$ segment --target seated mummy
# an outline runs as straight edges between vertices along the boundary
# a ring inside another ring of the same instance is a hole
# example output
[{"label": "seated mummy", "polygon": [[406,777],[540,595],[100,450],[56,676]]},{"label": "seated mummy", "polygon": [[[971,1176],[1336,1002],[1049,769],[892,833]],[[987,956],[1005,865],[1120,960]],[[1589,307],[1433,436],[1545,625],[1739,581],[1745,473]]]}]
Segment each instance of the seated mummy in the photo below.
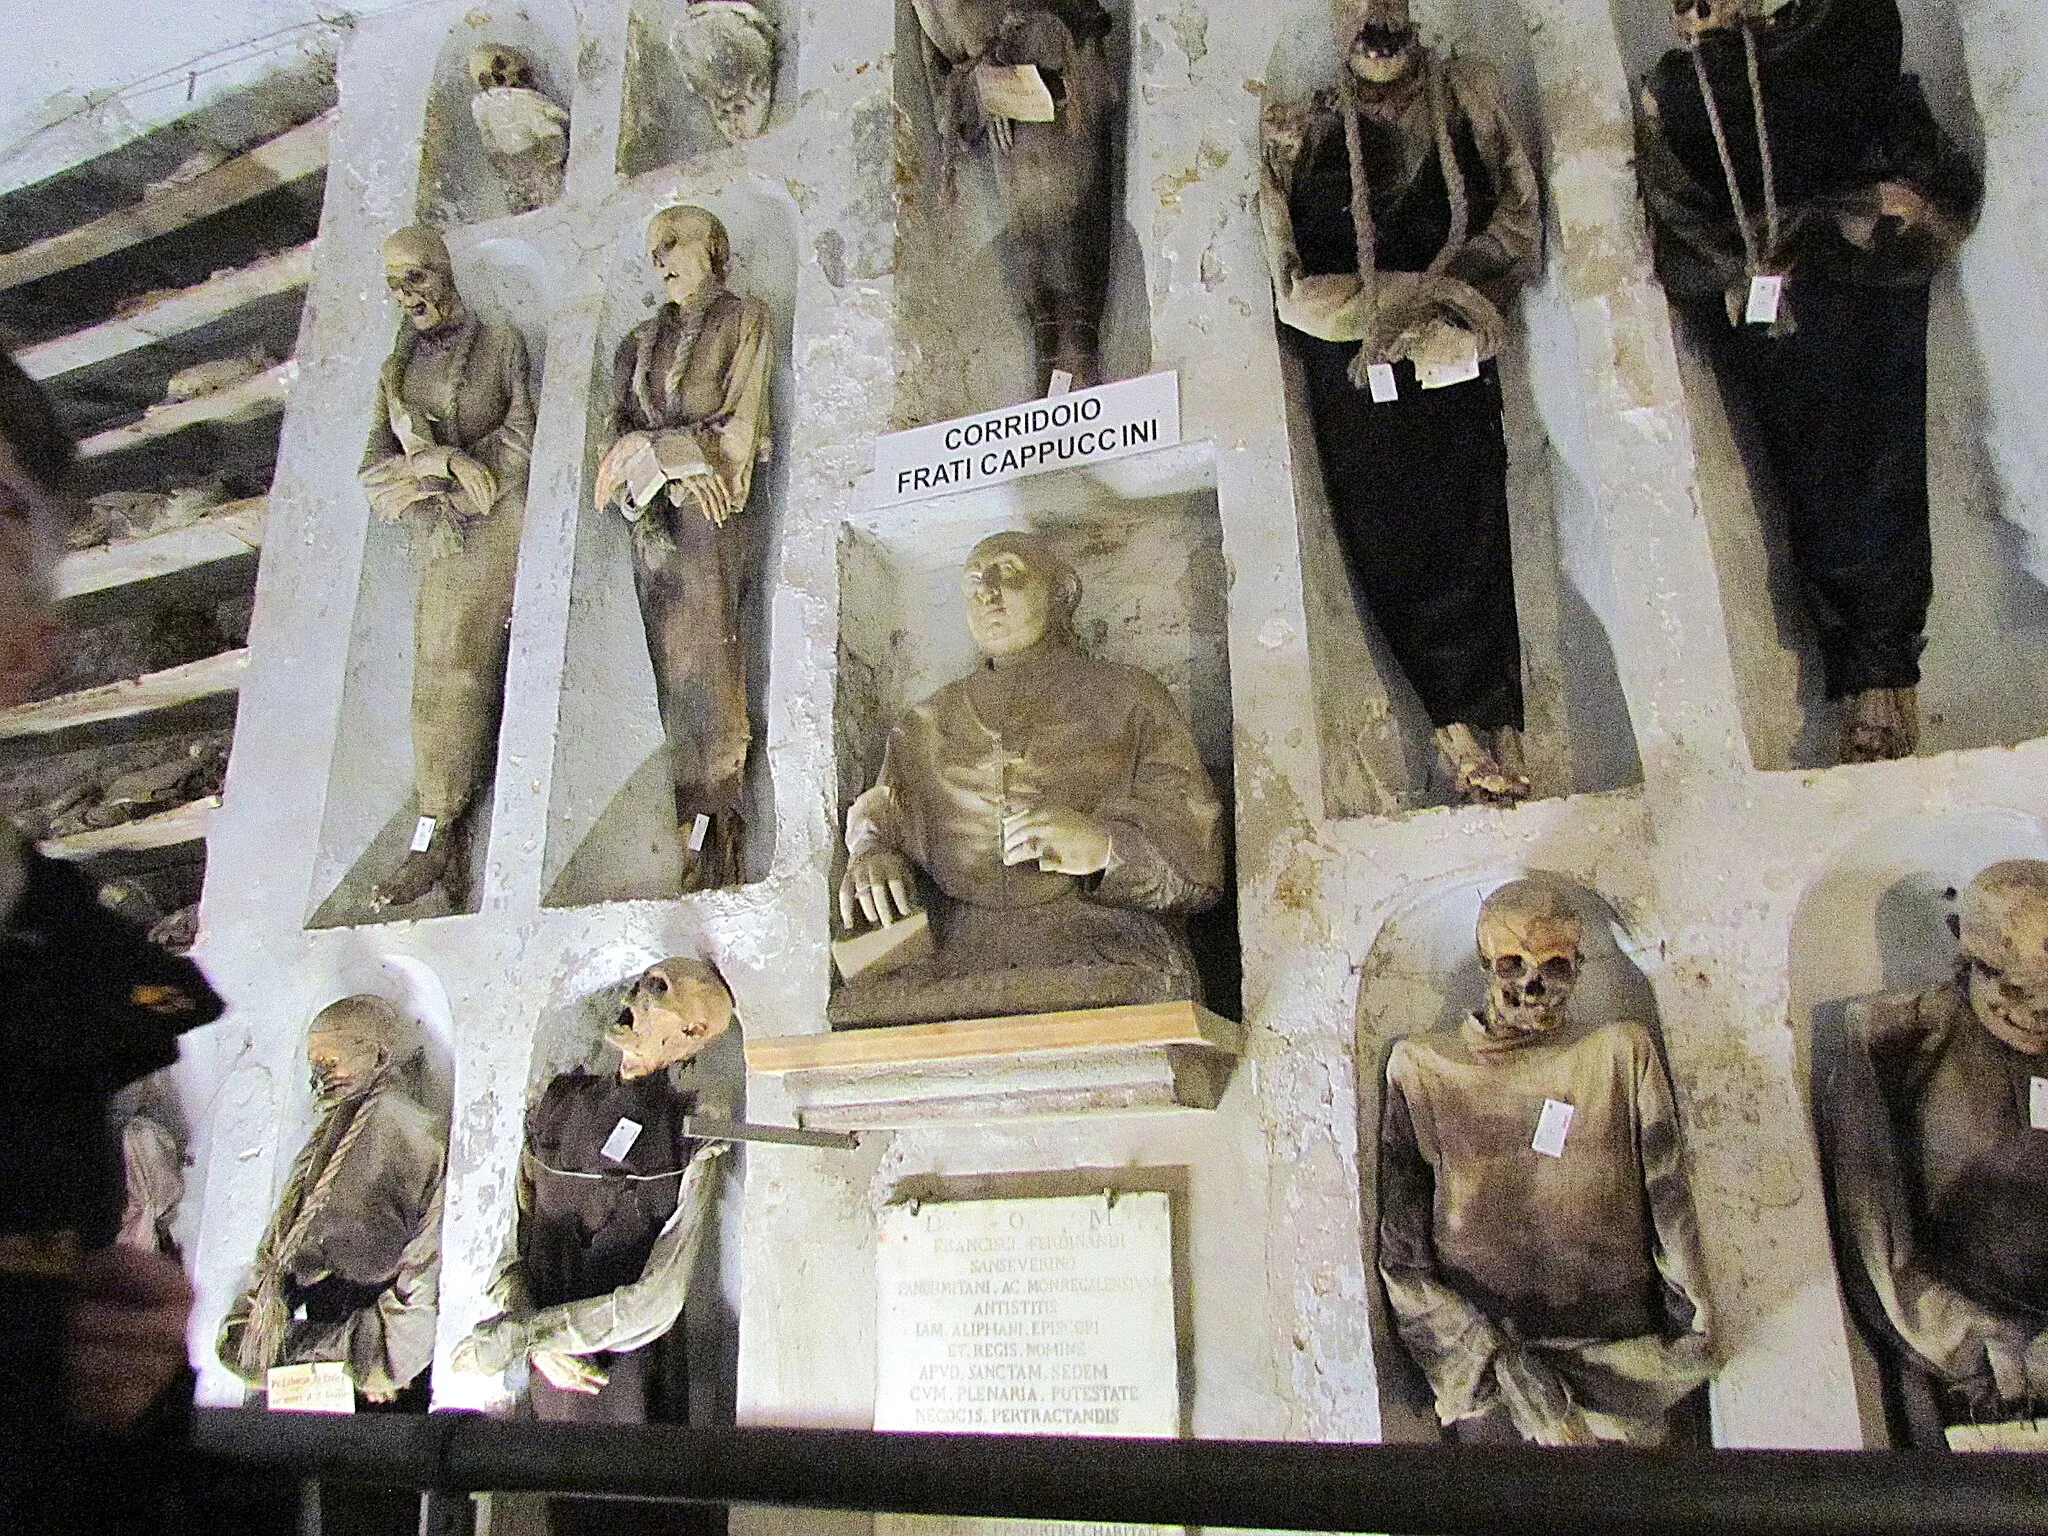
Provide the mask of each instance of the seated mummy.
[{"label": "seated mummy", "polygon": [[[970,629],[984,659],[971,673],[911,708],[890,733],[878,781],[851,806],[845,827],[850,862],[839,895],[846,928],[928,917],[934,948],[889,971],[856,974],[841,987],[829,1011],[835,1024],[894,1024],[1200,998],[1200,981],[1177,917],[1212,906],[1223,894],[1222,808],[1181,711],[1157,679],[1137,668],[1087,657],[1074,647],[1070,622],[1081,592],[1077,575],[1042,539],[1013,531],[984,540],[971,552],[962,574]],[[927,915],[915,884],[920,873],[936,891]]]},{"label": "seated mummy", "polygon": [[1706,1379],[1712,1366],[1700,1249],[1681,1159],[1674,1101],[1655,1043],[1636,1022],[1574,1025],[1564,1013],[1581,969],[1581,922],[1564,892],[1549,882],[1520,879],[1496,890],[1481,908],[1477,945],[1489,972],[1485,1007],[1453,1033],[1398,1040],[1388,1060],[1379,1157],[1379,1268],[1400,1337],[1432,1386],[1438,1419],[1463,1441],[1522,1440],[1546,1445],[1662,1443],[1669,1409]]}]

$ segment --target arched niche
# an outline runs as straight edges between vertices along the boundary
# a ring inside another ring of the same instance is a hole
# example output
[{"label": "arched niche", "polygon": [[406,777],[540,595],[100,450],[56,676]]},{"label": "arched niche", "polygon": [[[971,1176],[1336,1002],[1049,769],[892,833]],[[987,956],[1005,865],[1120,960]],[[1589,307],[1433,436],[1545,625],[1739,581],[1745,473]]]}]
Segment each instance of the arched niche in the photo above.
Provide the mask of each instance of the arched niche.
[{"label": "arched niche", "polygon": [[[359,486],[344,488],[369,525],[348,646],[347,666],[306,926],[320,928],[443,916],[457,910],[440,888],[410,907],[379,912],[371,906],[372,887],[403,858],[417,819],[410,720],[414,647],[414,610],[427,534],[414,527],[375,519]],[[530,399],[539,400],[548,322],[556,297],[570,288],[569,275],[527,241],[505,236],[476,239],[458,230],[448,240],[458,288],[471,312],[486,322],[512,324],[526,343]],[[495,753],[491,754],[469,808],[469,911],[477,911],[490,833]],[[366,397],[358,420],[366,436],[373,412],[375,371],[365,370]],[[353,477],[362,449],[346,444],[335,456],[337,471]]]},{"label": "arched niche", "polygon": [[[802,11],[789,0],[636,0],[629,11],[617,171],[629,178],[727,149],[785,123],[794,111],[797,94],[797,31]],[[739,109],[740,100],[759,97],[740,88],[757,80],[752,68],[764,41],[772,51],[772,90],[765,117]]]},{"label": "arched niche", "polygon": [[467,64],[473,49],[492,43],[518,49],[533,64],[535,89],[567,113],[572,108],[578,40],[575,14],[559,0],[518,0],[468,9],[448,35],[437,58],[426,108],[419,219],[446,227],[481,222],[525,211],[492,164],[470,106],[475,90]]},{"label": "arched niche", "polygon": [[[1594,493],[1593,452],[1579,382],[1576,326],[1563,282],[1561,241],[1548,207],[1540,101],[1524,21],[1514,0],[1480,0],[1458,7],[1438,0],[1414,7],[1416,26],[1432,48],[1488,62],[1499,75],[1508,107],[1546,191],[1543,273],[1508,311],[1509,341],[1498,359],[1503,393],[1512,551],[1524,690],[1528,768],[1537,797],[1617,789],[1641,783],[1642,767],[1605,617],[1613,605],[1606,540]],[[1334,816],[1386,816],[1447,802],[1452,795],[1437,766],[1432,724],[1355,587],[1342,553],[1315,443],[1306,385],[1283,326],[1280,352],[1302,556],[1302,578],[1322,749],[1325,802]],[[1295,6],[1274,48],[1264,83],[1270,99],[1293,102],[1335,85],[1340,62],[1326,5]]]},{"label": "arched niche", "polygon": [[[2012,356],[2012,336],[2038,332],[2037,284],[2015,285],[2010,269],[1986,281],[1964,282],[1974,243],[1965,243],[1963,262],[1943,268],[1932,283],[1927,349],[1927,451],[1934,589],[1920,664],[1921,753],[2016,743],[2048,733],[2048,594],[2038,562],[2029,570],[2028,535],[2039,519],[2032,481],[2011,482],[1990,431],[1991,399],[2013,391],[1987,371],[1990,358]],[[1749,420],[1725,406],[1712,364],[1674,308],[1673,327],[1698,471],[1699,497],[1715,562],[1739,703],[1753,762],[1762,769],[1806,769],[1836,762],[1837,714],[1825,699],[1820,656],[1786,543],[1782,505],[1765,471]],[[1982,136],[1955,0],[1901,0],[1907,71],[1920,75],[1934,117],[1982,164]],[[1640,0],[1610,0],[1622,56],[1633,81],[1639,80],[1678,39],[1667,8]]]},{"label": "arched niche", "polygon": [[[597,465],[613,439],[612,372],[619,347],[632,328],[655,315],[664,299],[647,255],[645,229],[658,205],[630,199],[606,257],[608,299],[591,363],[587,449],[580,493],[564,691],[560,701],[542,888],[551,907],[677,895],[681,853],[669,756],[656,703],[654,675],[634,585],[629,527],[616,509],[594,507],[592,493]],[[775,854],[775,787],[767,750],[770,597],[778,578],[788,468],[792,391],[789,344],[797,276],[798,218],[786,193],[747,177],[711,190],[670,198],[708,208],[726,225],[732,251],[727,287],[764,303],[769,311],[773,362],[769,407],[777,445],[768,463],[758,465],[743,521],[752,524],[751,579],[743,592],[739,628],[746,661],[753,742],[746,775],[744,869],[748,882],[766,877]]]},{"label": "arched niche", "polygon": [[[1397,1335],[1378,1271],[1378,1150],[1388,1054],[1399,1038],[1454,1030],[1482,1004],[1487,981],[1474,939],[1478,914],[1486,895],[1511,880],[1540,875],[1557,883],[1569,896],[1583,923],[1583,968],[1568,1009],[1573,1021],[1631,1020],[1648,1028],[1662,1050],[1662,1030],[1654,993],[1635,957],[1654,941],[1630,931],[1607,900],[1584,885],[1542,870],[1503,866],[1446,878],[1425,887],[1385,918],[1361,965],[1354,1054],[1357,1070],[1359,1166],[1369,1321],[1385,1442],[1434,1443],[1448,1438],[1436,1422],[1429,1387]],[[1706,1439],[1697,1393],[1673,1412],[1674,1444]]]},{"label": "arched niche", "polygon": [[[896,214],[897,422],[905,427],[1017,403],[1040,394],[1031,330],[1013,279],[1014,252],[987,151],[971,148],[957,163],[954,195],[942,191],[939,142],[912,0],[895,0]],[[1113,25],[1104,45],[1109,69],[1122,86],[1110,152],[1112,170],[1108,296],[1099,331],[1103,381],[1141,376],[1152,368],[1151,316],[1144,251],[1135,230],[1151,219],[1152,193],[1127,175],[1140,86],[1132,60],[1132,15],[1129,0],[1103,0]]]},{"label": "arched niche", "polygon": [[[1904,817],[1873,825],[1839,850],[1802,894],[1791,921],[1788,964],[1789,1015],[1827,1183],[1832,1191],[1826,1097],[1847,1051],[1846,1004],[1877,992],[1920,992],[1937,986],[1953,975],[1957,946],[1951,923],[1958,893],[1982,868],[2005,859],[2048,859],[2048,824],[2013,810],[1977,810]],[[1854,1249],[1835,1231],[1836,1259],[1849,1314],[1859,1325],[1849,1330],[1853,1378],[1867,1446],[1907,1445],[1925,1408],[1864,1322],[1873,1304],[1854,1274]]]}]

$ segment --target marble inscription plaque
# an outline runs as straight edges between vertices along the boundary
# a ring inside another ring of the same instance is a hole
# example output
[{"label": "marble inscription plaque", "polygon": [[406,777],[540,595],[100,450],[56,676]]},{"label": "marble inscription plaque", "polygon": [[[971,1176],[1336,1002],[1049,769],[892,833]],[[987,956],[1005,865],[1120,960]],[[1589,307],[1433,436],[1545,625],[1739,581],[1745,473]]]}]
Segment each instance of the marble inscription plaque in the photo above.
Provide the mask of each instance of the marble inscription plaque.
[{"label": "marble inscription plaque", "polygon": [[1180,1431],[1168,1196],[1148,1192],[1116,1196],[954,1202],[890,1207],[882,1213],[878,1237],[878,1370],[875,1428],[881,1430],[1146,1436],[1171,1437]]}]

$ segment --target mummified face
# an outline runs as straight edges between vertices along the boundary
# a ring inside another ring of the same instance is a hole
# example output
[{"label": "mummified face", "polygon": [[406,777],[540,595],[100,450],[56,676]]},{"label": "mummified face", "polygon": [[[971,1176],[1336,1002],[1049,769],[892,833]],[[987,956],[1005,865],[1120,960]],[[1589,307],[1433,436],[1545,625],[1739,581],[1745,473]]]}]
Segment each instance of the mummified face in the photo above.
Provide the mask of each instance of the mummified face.
[{"label": "mummified face", "polygon": [[1695,43],[1711,33],[1735,29],[1741,22],[1747,10],[1745,0],[1674,0],[1673,14],[1676,25],[1687,41]]},{"label": "mummified face", "polygon": [[691,959],[671,958],[649,967],[635,983],[614,1026],[607,1033],[607,1042],[621,1051],[620,1076],[631,1080],[691,1059],[727,1030],[733,1021],[732,997],[711,967]]},{"label": "mummified face", "polygon": [[691,206],[680,206],[662,210],[648,226],[649,257],[670,301],[685,307],[722,284],[729,258],[728,236],[721,222],[706,210]]},{"label": "mummified face", "polygon": [[1489,971],[1485,1022],[1489,1032],[1501,1036],[1524,1036],[1548,1031],[1560,1024],[1582,967],[1581,922],[1561,893],[1545,883],[1523,880],[1501,887],[1483,904],[1477,930],[1478,950]]},{"label": "mummified face", "polygon": [[1961,900],[1960,949],[1967,966],[1969,1000],[1973,1014],[1986,1029],[2013,1048],[2032,1055],[2048,1054],[2048,862],[2015,859],[1990,866],[1973,881]]},{"label": "mummified face", "polygon": [[494,44],[480,47],[472,52],[469,59],[470,78],[479,90],[501,87],[532,89],[534,85],[534,71],[531,63],[523,53],[516,49]]},{"label": "mummified face", "polygon": [[463,308],[445,245],[433,230],[417,227],[402,230],[387,239],[382,249],[387,286],[417,332],[430,332],[458,316]]}]

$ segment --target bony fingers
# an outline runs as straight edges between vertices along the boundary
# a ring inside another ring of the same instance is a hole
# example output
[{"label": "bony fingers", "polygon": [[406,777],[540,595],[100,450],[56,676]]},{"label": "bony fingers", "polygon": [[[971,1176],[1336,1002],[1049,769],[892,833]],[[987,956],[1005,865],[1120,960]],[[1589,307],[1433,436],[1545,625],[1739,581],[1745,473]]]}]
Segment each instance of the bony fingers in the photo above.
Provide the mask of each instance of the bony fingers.
[{"label": "bony fingers", "polygon": [[880,923],[881,918],[877,910],[875,887],[869,884],[864,884],[858,888],[858,901],[862,914],[870,924]]},{"label": "bony fingers", "polygon": [[888,883],[888,890],[894,902],[898,915],[907,918],[912,912],[906,879],[899,877],[892,877]]},{"label": "bony fingers", "polygon": [[843,929],[852,930],[856,924],[856,900],[853,890],[849,885],[842,883],[838,897]]}]

